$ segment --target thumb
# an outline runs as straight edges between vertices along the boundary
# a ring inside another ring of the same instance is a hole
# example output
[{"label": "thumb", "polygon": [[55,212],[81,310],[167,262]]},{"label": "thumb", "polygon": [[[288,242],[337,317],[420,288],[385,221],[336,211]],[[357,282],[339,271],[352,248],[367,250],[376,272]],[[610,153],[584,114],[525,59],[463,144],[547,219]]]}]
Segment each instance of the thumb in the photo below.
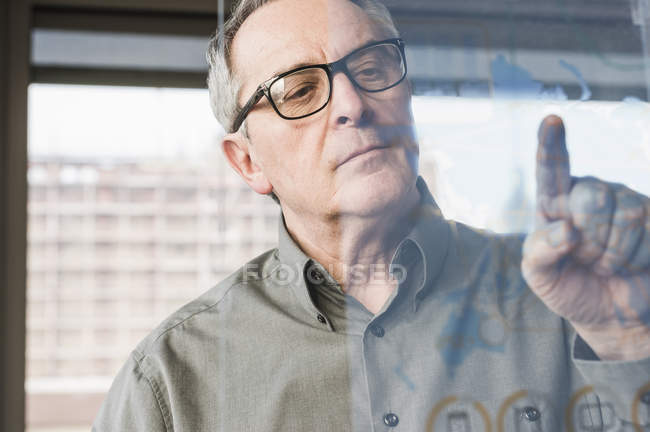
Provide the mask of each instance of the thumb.
[{"label": "thumb", "polygon": [[578,234],[569,221],[559,220],[545,225],[529,234],[526,238],[523,247],[522,272],[529,286],[534,290],[552,285],[559,275],[560,268],[559,263],[578,243]]},{"label": "thumb", "polygon": [[565,128],[561,118],[552,114],[543,120],[538,131],[538,144],[536,174],[537,186],[537,203],[538,215],[543,223],[562,218],[566,218],[569,214],[567,197],[571,188],[571,181],[569,157],[566,145]]}]

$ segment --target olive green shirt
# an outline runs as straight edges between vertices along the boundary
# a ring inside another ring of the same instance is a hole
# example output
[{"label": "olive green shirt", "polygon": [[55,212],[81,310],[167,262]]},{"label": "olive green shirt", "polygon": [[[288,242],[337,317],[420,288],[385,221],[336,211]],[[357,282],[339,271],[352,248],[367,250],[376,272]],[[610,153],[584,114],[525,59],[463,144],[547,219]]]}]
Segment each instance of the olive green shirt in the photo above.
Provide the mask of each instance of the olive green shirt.
[{"label": "olive green shirt", "polygon": [[200,297],[175,312],[137,346],[117,376],[93,425],[95,431],[339,431],[579,431],[650,430],[650,359],[632,362],[600,361],[567,322],[548,310],[527,287],[520,273],[522,236],[498,236],[443,219],[422,178],[418,180],[422,203],[413,228],[399,246],[390,266],[400,284],[376,315],[353,298],[345,294],[326,270],[303,253],[280,222],[278,247],[259,256]]}]

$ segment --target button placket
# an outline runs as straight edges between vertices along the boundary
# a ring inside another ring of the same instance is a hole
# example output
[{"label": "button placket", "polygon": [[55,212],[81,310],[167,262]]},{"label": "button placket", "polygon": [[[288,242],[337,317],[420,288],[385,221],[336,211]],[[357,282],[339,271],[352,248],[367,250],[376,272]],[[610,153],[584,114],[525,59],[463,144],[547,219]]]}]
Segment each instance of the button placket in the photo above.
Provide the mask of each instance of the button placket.
[{"label": "button placket", "polygon": [[540,411],[537,407],[531,406],[524,406],[521,410],[521,422],[523,423],[521,429],[522,431],[539,432],[543,432],[547,430],[542,424],[542,415]]},{"label": "button placket", "polygon": [[390,427],[394,427],[398,425],[399,421],[399,419],[397,415],[391,412],[386,414],[385,414],[383,419],[385,424]]},{"label": "button placket", "polygon": [[[514,429],[523,432],[547,432],[559,430],[563,421],[557,413],[559,412],[554,408],[547,395],[536,391],[528,390],[520,390],[505,398],[498,411],[499,413],[497,420],[500,424],[507,425],[506,430]],[[575,430],[583,430],[576,426]]]},{"label": "button placket", "polygon": [[325,278],[323,274],[316,268],[311,268],[308,272],[310,282],[316,284],[322,284]]},{"label": "button placket", "polygon": [[529,406],[527,406],[522,409],[522,416],[527,420],[530,422],[535,422],[540,419],[541,415],[539,411],[535,407]]},{"label": "button placket", "polygon": [[374,324],[373,323],[370,327],[370,332],[375,336],[379,338],[381,338],[384,336],[385,332],[384,328],[378,325]]},{"label": "button placket", "polygon": [[381,353],[388,348],[384,342],[377,340],[384,335],[384,328],[371,322],[366,328],[361,337],[364,362],[365,364],[365,377],[370,397],[369,406],[376,429],[381,430],[386,427],[393,428],[397,426],[400,421],[399,416],[390,408],[399,408],[399,403],[395,406],[396,401],[392,400],[392,392],[384,391],[391,386],[391,378],[394,374],[385,370],[386,365],[376,361],[378,359],[387,357]]}]

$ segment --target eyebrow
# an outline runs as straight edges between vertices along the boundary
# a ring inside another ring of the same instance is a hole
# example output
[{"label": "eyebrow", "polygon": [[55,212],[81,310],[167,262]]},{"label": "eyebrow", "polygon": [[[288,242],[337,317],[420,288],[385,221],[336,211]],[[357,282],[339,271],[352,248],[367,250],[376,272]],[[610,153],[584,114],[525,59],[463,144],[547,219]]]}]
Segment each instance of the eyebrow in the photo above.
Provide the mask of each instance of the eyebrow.
[{"label": "eyebrow", "polygon": [[277,69],[273,72],[270,74],[270,78],[274,77],[288,71],[306,66],[318,65],[319,64],[324,64],[323,62],[309,61],[304,61],[302,62],[296,63],[288,67],[282,67],[281,69]]},{"label": "eyebrow", "polygon": [[[327,61],[319,61],[313,60],[315,61],[305,61],[296,63],[289,67],[284,67],[281,69],[276,69],[269,77],[274,77],[288,71],[302,67],[316,65],[320,65],[328,63]],[[352,52],[370,43],[379,41],[379,39],[370,38],[349,52]]]}]

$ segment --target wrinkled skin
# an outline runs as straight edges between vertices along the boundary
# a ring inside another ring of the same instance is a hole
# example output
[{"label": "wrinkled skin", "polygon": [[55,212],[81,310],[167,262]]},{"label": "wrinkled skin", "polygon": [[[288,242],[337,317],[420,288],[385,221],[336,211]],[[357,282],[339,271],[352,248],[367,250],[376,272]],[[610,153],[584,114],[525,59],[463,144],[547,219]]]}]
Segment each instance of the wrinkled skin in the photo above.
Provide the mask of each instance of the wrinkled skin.
[{"label": "wrinkled skin", "polygon": [[592,177],[580,178],[571,177],[568,152],[566,146],[564,125],[557,116],[548,116],[540,127],[537,160],[537,229],[528,236],[524,245],[523,273],[530,287],[548,307],[569,321],[580,335],[602,359],[640,359],[650,356],[650,199],[619,184],[608,183]]}]

